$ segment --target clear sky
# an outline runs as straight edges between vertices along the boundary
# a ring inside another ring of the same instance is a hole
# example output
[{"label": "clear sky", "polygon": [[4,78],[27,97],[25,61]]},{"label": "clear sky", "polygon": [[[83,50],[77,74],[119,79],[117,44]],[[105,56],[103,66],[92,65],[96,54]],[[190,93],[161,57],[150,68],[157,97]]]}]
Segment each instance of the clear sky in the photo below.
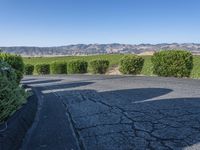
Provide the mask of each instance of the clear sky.
[{"label": "clear sky", "polygon": [[123,43],[128,44],[151,43],[171,43],[175,42],[182,43],[189,42],[200,43],[200,0],[0,0],[0,46],[56,46],[81,43],[87,44],[92,43]]}]

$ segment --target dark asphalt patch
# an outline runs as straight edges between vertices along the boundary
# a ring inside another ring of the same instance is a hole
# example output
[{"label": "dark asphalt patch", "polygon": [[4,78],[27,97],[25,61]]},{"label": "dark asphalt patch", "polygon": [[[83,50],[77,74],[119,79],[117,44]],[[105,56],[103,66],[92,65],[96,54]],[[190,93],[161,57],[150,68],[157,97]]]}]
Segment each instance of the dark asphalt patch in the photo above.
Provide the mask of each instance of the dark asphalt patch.
[{"label": "dark asphalt patch", "polygon": [[28,98],[27,103],[22,106],[22,108],[17,111],[10,117],[6,123],[0,125],[0,150],[18,150],[20,147],[22,143],[24,137],[27,131],[33,123],[37,109],[37,97],[34,95],[33,95]]},{"label": "dark asphalt patch", "polygon": [[39,111],[37,116],[36,114],[36,119],[33,125],[25,139],[22,148],[22,150],[45,150],[43,149],[52,150],[63,150],[67,149],[71,150],[75,150],[79,149],[77,141],[70,125],[69,119],[67,115],[67,112],[64,105],[60,99],[55,95],[52,93],[47,94],[43,94],[41,91],[45,89],[41,88],[37,88],[36,90],[37,96],[38,94],[39,101],[42,101],[41,106],[39,106]]}]

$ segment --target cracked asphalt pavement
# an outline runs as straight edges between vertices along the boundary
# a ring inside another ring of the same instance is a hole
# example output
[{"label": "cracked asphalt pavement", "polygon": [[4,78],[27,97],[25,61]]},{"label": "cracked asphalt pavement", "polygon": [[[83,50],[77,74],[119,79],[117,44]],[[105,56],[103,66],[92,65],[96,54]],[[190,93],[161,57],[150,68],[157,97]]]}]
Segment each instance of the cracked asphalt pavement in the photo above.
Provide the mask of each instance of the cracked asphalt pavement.
[{"label": "cracked asphalt pavement", "polygon": [[33,87],[40,98],[40,103],[34,124],[27,134],[23,144],[22,149],[62,149],[101,150],[155,150],[169,150],[173,149],[188,150],[200,150],[200,80],[151,77],[121,76],[87,75],[70,75],[68,76],[28,76],[24,78],[23,83]]}]

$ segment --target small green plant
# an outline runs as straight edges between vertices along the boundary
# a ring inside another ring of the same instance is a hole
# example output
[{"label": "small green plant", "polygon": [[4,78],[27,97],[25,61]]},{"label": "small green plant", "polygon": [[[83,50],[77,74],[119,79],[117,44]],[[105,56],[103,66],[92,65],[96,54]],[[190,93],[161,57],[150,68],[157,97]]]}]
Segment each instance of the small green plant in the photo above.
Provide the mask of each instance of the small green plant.
[{"label": "small green plant", "polygon": [[71,74],[76,74],[87,73],[88,63],[86,61],[82,60],[74,60],[69,62],[67,67],[68,69],[68,73]]},{"label": "small green plant", "polygon": [[36,66],[35,64],[35,69],[37,74],[41,75],[50,74],[50,65],[48,64],[37,64]]},{"label": "small green plant", "polygon": [[191,52],[180,50],[166,50],[164,51],[156,52],[151,59],[153,64],[153,73],[159,76],[170,77],[189,77],[193,67],[193,57],[191,53]]},{"label": "small green plant", "polygon": [[142,57],[135,55],[125,55],[125,56],[121,58],[120,63],[120,69],[119,69],[121,73],[126,74],[131,74],[133,75],[140,74],[142,70],[144,62],[144,59]]},{"label": "small green plant", "polygon": [[22,78],[23,78],[24,70],[24,63],[22,57],[18,55],[14,55],[5,53],[0,53],[0,61],[3,61],[7,63],[14,69],[15,69],[15,70],[17,77],[17,82],[19,83]]},{"label": "small green plant", "polygon": [[63,62],[53,62],[50,66],[51,73],[54,74],[67,74],[67,63]]},{"label": "small green plant", "polygon": [[97,60],[93,60],[90,62],[90,66],[93,73],[97,74],[97,73],[101,74],[105,74],[107,70],[109,67],[109,61],[108,60],[98,59]]},{"label": "small green plant", "polygon": [[0,122],[2,122],[4,121],[15,111],[25,102],[26,98],[26,94],[23,88],[19,87],[19,86],[16,80],[17,76],[14,69],[9,65],[7,63],[0,61],[0,112],[1,110],[0,117]]},{"label": "small green plant", "polygon": [[29,64],[25,64],[25,69],[24,74],[27,75],[33,75],[34,67],[34,65]]}]

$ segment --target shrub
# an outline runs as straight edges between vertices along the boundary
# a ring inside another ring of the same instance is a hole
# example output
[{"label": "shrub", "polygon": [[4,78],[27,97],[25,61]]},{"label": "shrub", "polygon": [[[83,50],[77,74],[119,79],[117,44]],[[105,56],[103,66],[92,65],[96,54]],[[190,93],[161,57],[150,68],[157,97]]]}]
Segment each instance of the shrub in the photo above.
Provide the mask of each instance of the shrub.
[{"label": "shrub", "polygon": [[69,62],[67,67],[69,75],[70,74],[74,74],[87,73],[87,71],[88,63],[86,61],[82,60],[74,60]]},{"label": "shrub", "polygon": [[17,76],[15,71],[10,65],[3,61],[0,61],[0,75],[2,75],[7,78],[8,78],[9,81],[16,82]]},{"label": "shrub", "polygon": [[67,72],[67,64],[64,62],[53,62],[50,66],[51,73],[54,74],[66,74]]},{"label": "shrub", "polygon": [[50,65],[48,64],[37,64],[35,67],[35,69],[37,73],[37,74],[41,75],[50,74]]},{"label": "shrub", "polygon": [[0,111],[1,109],[0,118],[0,122],[4,121],[8,117],[24,103],[26,99],[26,94],[24,90],[20,87],[19,87],[17,82],[16,79],[17,77],[14,69],[10,66],[4,62],[0,62]]},{"label": "shrub", "polygon": [[34,65],[28,64],[26,64],[25,67],[25,72],[24,70],[25,75],[32,75],[34,70]]},{"label": "shrub", "polygon": [[17,76],[17,82],[19,83],[22,78],[23,78],[24,70],[24,63],[22,57],[18,55],[14,55],[5,53],[0,53],[0,61],[3,61],[7,63],[13,68],[14,68]]},{"label": "shrub", "polygon": [[142,57],[135,55],[125,55],[125,56],[121,58],[120,63],[120,69],[119,69],[121,73],[126,74],[134,74],[132,75],[140,74],[142,70],[144,62],[144,59]]},{"label": "shrub", "polygon": [[90,67],[91,65],[92,72],[96,74],[97,73],[102,74],[106,73],[106,72],[109,67],[109,61],[107,60],[103,60],[99,59],[101,60],[94,60],[90,62]]},{"label": "shrub", "polygon": [[153,68],[153,73],[159,76],[170,77],[189,77],[193,67],[193,57],[191,53],[187,51],[179,50],[165,50],[167,51],[163,51],[157,52],[155,53],[152,58]]}]

